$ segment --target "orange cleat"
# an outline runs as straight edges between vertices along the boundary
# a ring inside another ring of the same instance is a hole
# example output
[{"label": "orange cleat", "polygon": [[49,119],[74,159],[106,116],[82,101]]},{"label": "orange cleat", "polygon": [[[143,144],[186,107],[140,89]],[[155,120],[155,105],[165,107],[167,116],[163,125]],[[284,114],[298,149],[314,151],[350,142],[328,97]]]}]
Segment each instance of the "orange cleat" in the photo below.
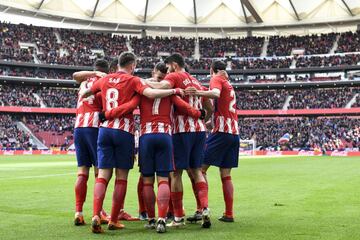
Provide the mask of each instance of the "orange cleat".
[{"label": "orange cleat", "polygon": [[110,220],[110,216],[106,214],[106,213],[105,211],[101,211],[100,214],[100,223],[103,224],[108,224],[109,220]]},{"label": "orange cleat", "polygon": [[108,224],[108,229],[111,230],[119,230],[124,228],[126,226],[124,225],[119,222],[113,222],[110,220]]},{"label": "orange cleat", "polygon": [[94,216],[92,219],[91,229],[93,233],[102,233],[104,232],[102,228],[101,229],[101,224],[100,217],[98,216]]},{"label": "orange cleat", "polygon": [[120,212],[120,213],[118,217],[118,220],[131,221],[140,221],[140,219],[136,217],[133,217],[129,214],[123,210],[121,211]]},{"label": "orange cleat", "polygon": [[75,214],[74,225],[76,226],[80,226],[85,225],[85,223],[83,215],[77,213]]}]

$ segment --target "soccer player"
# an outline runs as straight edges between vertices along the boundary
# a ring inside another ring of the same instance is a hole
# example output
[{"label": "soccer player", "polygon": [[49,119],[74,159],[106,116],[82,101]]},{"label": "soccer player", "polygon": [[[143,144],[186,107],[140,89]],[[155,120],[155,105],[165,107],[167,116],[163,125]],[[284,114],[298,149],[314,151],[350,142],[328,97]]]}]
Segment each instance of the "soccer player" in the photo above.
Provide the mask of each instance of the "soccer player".
[{"label": "soccer player", "polygon": [[[75,215],[74,224],[78,226],[85,224],[83,213],[83,205],[85,201],[87,193],[87,183],[89,175],[89,170],[93,165],[96,178],[98,173],[97,164],[97,151],[96,153],[99,123],[99,114],[102,110],[101,95],[97,95],[95,96],[91,96],[87,98],[78,97],[75,128],[74,135],[74,141],[78,166],[78,174],[75,186],[76,212]],[[98,79],[106,75],[108,71],[108,63],[104,60],[97,60],[95,63],[95,71],[81,71],[73,73],[73,77],[77,82],[81,84],[79,91],[90,88],[94,82],[98,81]],[[107,223],[107,217],[105,212],[101,211],[101,223]]]},{"label": "soccer player", "polygon": [[214,127],[211,134],[208,138],[206,144],[203,171],[206,172],[210,166],[216,166],[220,168],[220,175],[222,182],[223,193],[225,204],[225,213],[218,220],[225,222],[234,222],[233,209],[233,196],[234,190],[231,178],[231,169],[238,167],[239,147],[238,117],[236,111],[236,96],[234,90],[227,77],[223,73],[226,68],[226,63],[222,61],[214,61],[211,66],[210,73],[211,74],[210,87],[210,91],[202,91],[196,90],[196,95],[205,97],[215,99]]},{"label": "soccer player", "polygon": [[[170,174],[171,178],[171,195],[174,211],[174,220],[167,226],[172,227],[179,227],[185,225],[183,213],[183,193],[182,174],[183,170],[189,169],[194,179],[196,191],[201,204],[202,214],[202,227],[207,228],[211,227],[210,212],[208,208],[208,185],[201,171],[201,166],[203,162],[203,153],[206,136],[205,132],[206,128],[203,120],[184,115],[179,113],[176,108],[174,119],[172,139],[174,147],[174,153],[175,171]],[[166,89],[174,87],[184,89],[189,87],[193,87],[199,90],[203,89],[199,81],[184,70],[185,65],[184,58],[179,54],[176,53],[169,56],[165,61],[170,73],[160,82],[153,82],[147,81],[148,85],[154,88],[159,88]],[[203,97],[193,96],[188,96],[183,99],[191,106],[202,110],[204,102],[204,107],[207,113],[207,119],[211,114],[212,110],[212,106],[209,100],[203,101]]]},{"label": "soccer player", "polygon": [[[172,152],[173,152],[171,134],[171,126],[172,104],[183,114],[196,118],[205,118],[205,111],[200,111],[192,107],[182,99],[176,96],[152,99],[143,96],[139,98],[140,108],[140,121],[141,125],[140,129],[139,152],[140,169],[143,179],[143,194],[145,202],[145,208],[148,215],[148,224],[144,226],[147,228],[156,228],[157,233],[163,233],[167,230],[165,220],[169,206],[170,190],[168,180],[170,171],[173,171]],[[162,72],[166,74],[166,65],[163,63],[159,63],[154,67]],[[158,184],[158,188],[157,199],[155,196],[154,189],[155,173]],[[159,218],[155,222],[155,200],[157,200]],[[111,112],[117,111],[112,109]]]},{"label": "soccer player", "polygon": [[[125,226],[118,221],[118,217],[121,206],[123,206],[127,185],[127,179],[129,170],[133,168],[134,146],[134,120],[132,112],[112,120],[108,120],[103,122],[99,131],[98,142],[98,158],[99,176],[96,180],[94,192],[94,202],[93,206],[92,233],[99,233],[103,232],[100,223],[100,214],[105,196],[107,186],[115,167],[115,184],[112,203],[111,218],[108,224],[108,230],[114,230],[121,229]],[[85,97],[101,91],[103,108],[104,110],[108,111],[130,101],[133,96],[137,93],[145,96],[149,98],[160,98],[183,93],[182,89],[170,89],[164,90],[152,89],[142,83],[141,79],[132,75],[136,66],[136,56],[130,52],[123,52],[119,58],[119,68],[117,72],[106,76],[94,84],[90,89],[83,92],[81,95]]]}]

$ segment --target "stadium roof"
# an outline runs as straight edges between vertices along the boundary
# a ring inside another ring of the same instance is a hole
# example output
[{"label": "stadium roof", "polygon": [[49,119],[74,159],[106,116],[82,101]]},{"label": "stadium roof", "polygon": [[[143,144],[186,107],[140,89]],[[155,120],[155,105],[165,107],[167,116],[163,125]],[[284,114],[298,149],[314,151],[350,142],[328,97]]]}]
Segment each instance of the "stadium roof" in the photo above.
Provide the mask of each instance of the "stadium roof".
[{"label": "stadium roof", "polygon": [[324,23],[360,21],[360,0],[354,0],[1,0],[0,9],[3,13],[21,13],[41,17],[51,17],[61,19],[62,21],[70,19],[92,23],[103,23],[118,24],[122,26],[159,27],[212,28],[217,27],[226,28],[233,27],[248,28],[302,25]]}]

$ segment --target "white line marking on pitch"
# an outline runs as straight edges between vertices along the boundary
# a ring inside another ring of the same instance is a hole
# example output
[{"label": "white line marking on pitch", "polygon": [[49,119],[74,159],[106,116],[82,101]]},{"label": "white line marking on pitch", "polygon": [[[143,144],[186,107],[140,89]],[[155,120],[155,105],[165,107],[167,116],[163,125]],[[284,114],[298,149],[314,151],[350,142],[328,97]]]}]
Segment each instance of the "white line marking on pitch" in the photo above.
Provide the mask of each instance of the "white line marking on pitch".
[{"label": "white line marking on pitch", "polygon": [[55,174],[44,175],[30,176],[24,176],[8,178],[0,178],[0,180],[9,180],[26,179],[30,179],[43,178],[56,177],[63,176],[72,175],[76,176],[76,172],[72,172],[72,173]]},{"label": "white line marking on pitch", "polygon": [[36,168],[56,166],[76,166],[76,162],[70,162],[66,161],[68,162],[45,162],[27,163],[10,163],[0,164],[0,170],[2,170],[2,168],[21,168],[36,167]]}]

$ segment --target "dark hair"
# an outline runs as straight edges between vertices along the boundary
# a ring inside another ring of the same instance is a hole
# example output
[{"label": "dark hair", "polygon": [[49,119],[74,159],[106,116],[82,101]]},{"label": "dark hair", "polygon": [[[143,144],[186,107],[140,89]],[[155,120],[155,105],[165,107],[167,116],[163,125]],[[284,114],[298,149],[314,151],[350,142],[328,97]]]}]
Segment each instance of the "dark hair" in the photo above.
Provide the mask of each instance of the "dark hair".
[{"label": "dark hair", "polygon": [[168,69],[166,66],[166,64],[162,62],[160,62],[155,65],[155,69],[159,71],[164,74],[166,74]]},{"label": "dark hair", "polygon": [[109,71],[109,66],[108,61],[107,61],[103,59],[100,59],[96,60],[96,61],[94,65],[94,67],[96,71],[100,71],[106,73],[110,72]]},{"label": "dark hair", "polygon": [[180,66],[178,67],[184,68],[185,64],[185,63],[184,59],[182,55],[178,53],[173,53],[175,54],[172,54],[168,57],[165,59],[165,63],[167,64],[176,63]]},{"label": "dark hair", "polygon": [[116,72],[118,64],[119,59],[117,58],[113,58],[110,64],[109,68],[109,72]]},{"label": "dark hair", "polygon": [[130,52],[124,52],[120,54],[118,62],[119,62],[120,67],[125,67],[129,65],[130,64],[134,63],[136,61],[136,57],[134,53]]},{"label": "dark hair", "polygon": [[217,73],[217,72],[222,70],[226,70],[226,66],[227,66],[225,62],[224,61],[216,60],[212,62],[211,67],[211,69],[215,72],[213,73]]}]

